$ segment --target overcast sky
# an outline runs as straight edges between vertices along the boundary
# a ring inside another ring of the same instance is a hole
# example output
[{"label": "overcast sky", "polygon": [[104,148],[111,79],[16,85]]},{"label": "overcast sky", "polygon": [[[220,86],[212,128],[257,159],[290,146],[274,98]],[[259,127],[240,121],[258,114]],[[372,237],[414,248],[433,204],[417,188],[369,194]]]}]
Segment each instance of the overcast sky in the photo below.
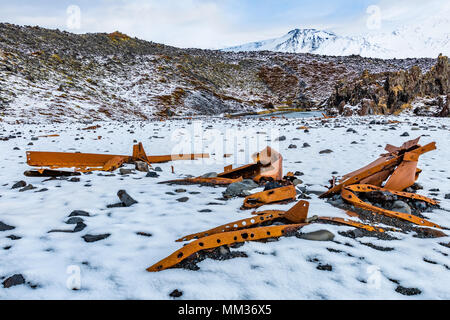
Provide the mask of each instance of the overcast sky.
[{"label": "overcast sky", "polygon": [[[28,0],[20,1],[0,0],[0,22],[7,22],[22,25],[38,25],[44,27],[61,29],[76,33],[121,31],[129,35],[143,39],[180,47],[192,47],[216,49],[281,36],[294,28],[319,28],[347,35],[393,30],[397,26],[413,23],[426,16],[449,14],[450,5],[448,0],[330,0],[141,0],[74,0],[70,1]],[[77,7],[81,15],[77,15]]]}]

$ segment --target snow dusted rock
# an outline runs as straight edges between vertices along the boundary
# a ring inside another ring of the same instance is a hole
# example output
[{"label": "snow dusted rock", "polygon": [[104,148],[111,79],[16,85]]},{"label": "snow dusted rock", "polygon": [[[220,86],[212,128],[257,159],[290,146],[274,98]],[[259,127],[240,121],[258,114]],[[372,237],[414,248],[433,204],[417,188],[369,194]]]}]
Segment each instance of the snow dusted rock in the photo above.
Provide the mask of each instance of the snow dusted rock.
[{"label": "snow dusted rock", "polygon": [[79,217],[81,216],[88,217],[91,215],[87,212],[82,210],[75,210],[70,213],[69,217]]},{"label": "snow dusted rock", "polygon": [[169,296],[174,298],[178,298],[182,296],[183,294],[183,292],[177,289],[176,289],[170,293]]},{"label": "snow dusted rock", "polygon": [[15,286],[20,285],[25,283],[25,279],[22,274],[16,274],[8,278],[2,282],[4,288],[9,288]]},{"label": "snow dusted rock", "polygon": [[20,189],[19,192],[30,191],[28,190],[36,189],[32,184],[28,184],[28,185]]},{"label": "snow dusted rock", "polygon": [[22,180],[22,181],[17,182],[10,188],[13,189],[22,188],[26,186],[27,185],[26,182]]},{"label": "snow dusted rock", "polygon": [[298,237],[302,239],[316,241],[331,241],[334,239],[335,235],[331,232],[327,230],[319,230],[317,231],[308,233],[300,234]]},{"label": "snow dusted rock", "polygon": [[15,227],[8,225],[0,221],[0,232],[5,231],[7,231],[15,229]]},{"label": "snow dusted rock", "polygon": [[103,234],[95,235],[87,234],[81,237],[85,240],[83,241],[90,243],[100,241],[109,237],[110,236],[109,232],[108,234]]},{"label": "snow dusted rock", "polygon": [[123,206],[128,207],[129,207],[139,202],[137,201],[130,196],[125,190],[119,190],[117,194],[123,205]]},{"label": "snow dusted rock", "polygon": [[78,217],[73,217],[69,218],[66,222],[66,224],[75,224],[85,221],[82,218]]},{"label": "snow dusted rock", "polygon": [[134,173],[133,169],[120,168],[119,171],[120,174],[123,175],[133,174]]},{"label": "snow dusted rock", "polygon": [[218,176],[218,173],[216,172],[211,172],[201,175],[202,178],[213,178]]},{"label": "snow dusted rock", "polygon": [[154,171],[149,171],[146,175],[146,177],[156,178],[160,176]]},{"label": "snow dusted rock", "polygon": [[136,161],[135,164],[135,168],[137,171],[144,172],[149,172],[149,167],[147,163],[142,161]]},{"label": "snow dusted rock", "polygon": [[398,200],[394,202],[392,206],[392,210],[394,211],[403,212],[401,213],[411,214],[411,209],[409,205],[403,201]]},{"label": "snow dusted rock", "polygon": [[224,198],[229,198],[242,196],[246,196],[245,190],[246,191],[248,191],[256,188],[259,186],[253,180],[249,179],[244,179],[243,181],[230,184],[227,188],[223,193]]}]

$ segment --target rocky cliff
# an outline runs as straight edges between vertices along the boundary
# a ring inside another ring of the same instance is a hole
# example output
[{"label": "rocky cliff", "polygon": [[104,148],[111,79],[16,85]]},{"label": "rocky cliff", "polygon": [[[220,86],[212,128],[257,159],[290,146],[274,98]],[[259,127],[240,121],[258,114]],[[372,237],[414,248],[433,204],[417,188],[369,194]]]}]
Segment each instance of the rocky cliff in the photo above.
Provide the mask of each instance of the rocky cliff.
[{"label": "rocky cliff", "polygon": [[407,70],[370,74],[366,69],[361,76],[348,82],[339,81],[328,101],[328,105],[335,108],[335,112],[346,115],[357,114],[361,115],[372,114],[396,114],[408,109],[418,115],[448,116],[448,97],[450,93],[450,71],[448,57],[440,55],[435,65],[428,71],[424,73],[417,65]]}]

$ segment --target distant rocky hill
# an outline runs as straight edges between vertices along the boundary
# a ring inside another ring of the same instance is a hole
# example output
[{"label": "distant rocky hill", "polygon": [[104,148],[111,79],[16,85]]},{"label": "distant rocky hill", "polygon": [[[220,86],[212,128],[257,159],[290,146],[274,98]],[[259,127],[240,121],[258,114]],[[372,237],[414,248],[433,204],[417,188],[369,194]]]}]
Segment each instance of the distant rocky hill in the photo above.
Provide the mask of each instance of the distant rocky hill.
[{"label": "distant rocky hill", "polygon": [[[272,52],[228,52],[194,49],[181,49],[129,37],[119,32],[81,35],[35,27],[25,27],[8,24],[0,24],[0,121],[25,121],[30,122],[53,121],[74,121],[147,119],[162,116],[217,115],[228,113],[259,110],[285,105],[298,108],[335,107],[342,87],[360,81],[363,74],[382,75],[389,73],[399,73],[417,66],[414,72],[427,73],[436,63],[436,59],[419,59],[387,60],[364,58],[357,56],[340,57]],[[356,104],[361,102],[356,94],[352,99],[347,99],[349,103]],[[437,91],[428,90],[438,97]],[[383,76],[375,76],[380,82]],[[368,97],[362,94],[360,99]]]}]

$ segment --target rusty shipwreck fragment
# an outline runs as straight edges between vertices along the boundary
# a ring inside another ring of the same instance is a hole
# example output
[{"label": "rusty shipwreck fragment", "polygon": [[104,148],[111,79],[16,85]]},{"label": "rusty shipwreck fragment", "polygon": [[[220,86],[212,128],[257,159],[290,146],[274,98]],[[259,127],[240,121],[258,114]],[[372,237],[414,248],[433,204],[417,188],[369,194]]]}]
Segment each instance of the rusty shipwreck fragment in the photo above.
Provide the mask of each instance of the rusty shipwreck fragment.
[{"label": "rusty shipwreck fragment", "polygon": [[31,166],[48,167],[52,169],[63,168],[74,168],[80,172],[86,172],[98,170],[101,171],[114,171],[125,163],[133,163],[137,161],[142,161],[149,164],[154,163],[161,163],[176,160],[192,160],[200,158],[208,158],[210,154],[196,154],[174,155],[151,156],[147,156],[141,142],[133,146],[133,152],[131,156],[102,154],[78,153],[52,152],[47,152],[29,151],[26,153],[27,159],[27,164]]},{"label": "rusty shipwreck fragment", "polygon": [[[194,240],[164,259],[155,264],[146,270],[150,272],[155,272],[164,270],[175,266],[186,259],[201,251],[241,242],[252,241],[257,241],[291,235],[304,226],[316,222],[341,224],[364,229],[373,232],[385,232],[383,229],[351,220],[337,217],[316,217],[307,220],[309,208],[309,202],[302,200],[295,204],[292,208],[287,211],[279,210],[270,210],[255,212],[253,217],[232,222],[198,233],[185,236],[177,240],[177,242]],[[285,222],[285,224],[273,226],[260,226],[276,220]]]},{"label": "rusty shipwreck fragment", "polygon": [[250,209],[259,207],[265,204],[275,203],[295,200],[297,195],[296,190],[294,185],[287,185],[289,186],[281,187],[277,188],[256,193],[248,196],[244,200],[243,204],[242,209]]},{"label": "rusty shipwreck fragment", "polygon": [[253,163],[232,169],[232,165],[225,167],[222,173],[217,174],[217,177],[202,177],[190,178],[166,181],[160,183],[177,184],[195,184],[218,185],[227,185],[247,179],[251,179],[258,183],[261,183],[265,181],[277,181],[282,180],[283,176],[282,171],[282,155],[270,147],[266,147],[265,149],[252,155]]},{"label": "rusty shipwreck fragment", "polygon": [[382,192],[400,197],[422,201],[432,205],[438,205],[437,201],[428,198],[417,194],[403,191],[414,184],[422,170],[417,168],[419,156],[436,148],[434,141],[422,147],[418,144],[420,137],[406,142],[400,147],[396,147],[392,145],[388,144],[385,149],[389,153],[383,154],[379,158],[368,165],[362,168],[343,176],[337,184],[335,179],[331,180],[332,184],[328,191],[321,195],[320,198],[330,197],[339,193],[344,201],[351,204],[356,207],[378,214],[407,221],[423,227],[429,227],[442,229],[444,228],[435,223],[411,214],[384,209],[364,201],[359,198],[357,194],[361,193]]}]

